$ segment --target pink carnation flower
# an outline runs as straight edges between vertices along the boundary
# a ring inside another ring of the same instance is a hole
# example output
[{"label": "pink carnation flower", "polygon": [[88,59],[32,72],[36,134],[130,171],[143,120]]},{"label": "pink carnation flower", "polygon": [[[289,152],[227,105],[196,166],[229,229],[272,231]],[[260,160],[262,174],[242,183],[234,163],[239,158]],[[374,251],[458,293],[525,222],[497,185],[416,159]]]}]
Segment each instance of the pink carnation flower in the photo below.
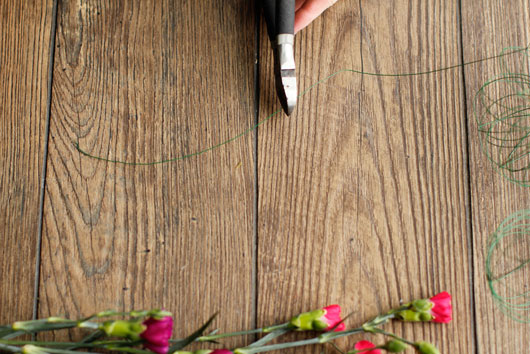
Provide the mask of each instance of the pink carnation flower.
[{"label": "pink carnation flower", "polygon": [[150,317],[143,321],[143,325],[145,326],[145,330],[140,334],[140,338],[144,339],[144,347],[156,353],[161,354],[167,354],[169,347],[169,339],[171,338],[173,326],[173,319],[169,316],[165,316],[164,318],[158,319]]},{"label": "pink carnation flower", "polygon": [[433,306],[430,311],[433,317],[432,321],[440,323],[449,323],[452,319],[452,314],[451,295],[447,292],[444,291],[434,296],[429,299],[433,304]]},{"label": "pink carnation flower", "polygon": [[[356,350],[360,350],[367,349],[375,348],[375,345],[369,341],[365,340],[361,340],[354,345],[354,349]],[[361,354],[381,354],[381,350],[379,349],[371,349],[373,350],[368,350],[360,352],[358,353]]]},{"label": "pink carnation flower", "polygon": [[212,354],[233,354],[233,352],[229,350],[225,349],[216,349],[209,353]]},{"label": "pink carnation flower", "polygon": [[341,316],[341,307],[338,305],[330,305],[322,309],[326,312],[325,313],[320,320],[328,324],[328,327],[323,330],[328,331],[332,329],[338,324],[339,324],[335,329],[335,331],[343,331],[345,328],[345,324],[340,322],[342,321]]}]

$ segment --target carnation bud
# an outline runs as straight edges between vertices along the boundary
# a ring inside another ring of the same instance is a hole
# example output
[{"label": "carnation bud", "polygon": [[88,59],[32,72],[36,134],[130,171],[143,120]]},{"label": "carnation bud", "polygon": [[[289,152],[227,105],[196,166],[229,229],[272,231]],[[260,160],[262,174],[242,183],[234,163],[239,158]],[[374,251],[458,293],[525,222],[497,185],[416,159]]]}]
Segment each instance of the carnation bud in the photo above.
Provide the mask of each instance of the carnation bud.
[{"label": "carnation bud", "polygon": [[398,353],[403,351],[407,349],[408,345],[402,341],[398,340],[392,340],[388,342],[385,345],[384,349],[389,352],[394,353]]},{"label": "carnation bud", "polygon": [[427,342],[416,342],[415,345],[419,353],[424,354],[440,354],[439,350],[433,345]]},{"label": "carnation bud", "polygon": [[447,323],[451,321],[452,317],[451,295],[446,292],[442,292],[428,299],[423,299],[415,300],[410,303],[405,305],[406,309],[395,312],[396,318],[406,321],[411,321],[416,322],[421,321],[426,322],[430,321],[442,323]]},{"label": "carnation bud", "polygon": [[22,346],[22,353],[25,354],[47,354],[49,353],[45,351],[45,348],[38,347],[30,344],[29,344]]}]

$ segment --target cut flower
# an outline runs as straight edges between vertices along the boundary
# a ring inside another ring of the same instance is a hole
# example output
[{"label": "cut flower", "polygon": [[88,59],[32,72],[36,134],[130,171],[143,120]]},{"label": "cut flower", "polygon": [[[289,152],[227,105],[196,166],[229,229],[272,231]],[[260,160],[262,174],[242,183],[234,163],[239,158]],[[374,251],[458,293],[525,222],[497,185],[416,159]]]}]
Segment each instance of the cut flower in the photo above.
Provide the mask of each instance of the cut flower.
[{"label": "cut flower", "polygon": [[169,347],[169,339],[171,338],[173,327],[173,320],[171,316],[166,316],[159,319],[150,317],[143,321],[143,325],[146,329],[139,335],[144,341],[144,347],[158,354],[167,354]]},{"label": "cut flower", "polygon": [[444,323],[449,323],[452,319],[452,312],[451,295],[447,292],[444,291],[430,298],[430,300],[433,304],[433,307],[431,309],[431,314],[433,317],[433,322]]},{"label": "cut flower", "polygon": [[428,299],[422,299],[413,301],[405,306],[406,308],[400,311],[395,312],[397,318],[406,321],[429,321],[441,323],[449,323],[452,319],[452,312],[451,295],[447,292],[444,291]]},{"label": "cut flower", "polygon": [[338,305],[331,305],[324,308],[300,314],[292,318],[289,323],[292,327],[301,331],[305,330],[328,331],[333,329],[336,331],[341,331],[345,329],[345,325],[342,321],[341,316],[341,307]]}]

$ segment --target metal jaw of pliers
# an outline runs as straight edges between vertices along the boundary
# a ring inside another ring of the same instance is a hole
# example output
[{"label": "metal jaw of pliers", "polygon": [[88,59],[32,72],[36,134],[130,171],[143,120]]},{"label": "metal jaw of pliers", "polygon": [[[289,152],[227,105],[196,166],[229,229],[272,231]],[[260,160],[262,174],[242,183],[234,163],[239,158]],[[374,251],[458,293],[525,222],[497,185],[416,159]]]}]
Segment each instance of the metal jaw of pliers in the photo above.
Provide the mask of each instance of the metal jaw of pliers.
[{"label": "metal jaw of pliers", "polygon": [[286,114],[289,115],[293,112],[297,102],[297,91],[296,72],[294,56],[294,35],[290,34],[281,34],[276,37],[275,51],[275,76],[277,92],[282,106]]},{"label": "metal jaw of pliers", "polygon": [[293,112],[296,105],[298,96],[296,78],[296,72],[294,56],[294,26],[295,0],[262,0],[262,4],[267,24],[267,28],[273,49],[274,55],[274,66],[276,86],[278,96],[283,109],[288,116]]}]

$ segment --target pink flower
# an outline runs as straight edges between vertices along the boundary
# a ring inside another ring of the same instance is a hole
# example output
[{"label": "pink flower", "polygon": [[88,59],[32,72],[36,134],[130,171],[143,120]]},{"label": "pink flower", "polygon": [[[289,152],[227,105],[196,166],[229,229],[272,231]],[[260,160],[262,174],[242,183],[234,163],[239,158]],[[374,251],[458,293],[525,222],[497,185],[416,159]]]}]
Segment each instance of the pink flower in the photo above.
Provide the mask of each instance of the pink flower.
[{"label": "pink flower", "polygon": [[[360,350],[367,349],[375,348],[375,345],[369,341],[365,340],[361,340],[354,345],[354,349],[356,350]],[[381,354],[381,350],[377,349],[373,349],[371,350],[370,350],[359,352],[359,354]]]},{"label": "pink flower", "polygon": [[328,331],[332,329],[338,324],[334,331],[343,331],[345,328],[345,324],[340,322],[342,321],[341,316],[341,306],[334,304],[336,305],[332,305],[322,308],[326,312],[321,319],[323,321],[329,326],[323,330]]},{"label": "pink flower", "polygon": [[171,316],[166,316],[158,319],[150,317],[143,321],[143,325],[145,326],[145,330],[140,334],[140,338],[144,339],[144,347],[156,353],[161,354],[166,354],[169,349],[169,339],[171,338],[173,326],[173,320]]},{"label": "pink flower", "polygon": [[217,350],[213,350],[210,354],[232,354],[234,353],[229,350],[225,349],[215,349]]},{"label": "pink flower", "polygon": [[452,314],[451,295],[447,292],[444,291],[430,298],[431,303],[432,302],[433,306],[430,311],[433,317],[432,321],[440,323],[449,323],[452,319]]}]

